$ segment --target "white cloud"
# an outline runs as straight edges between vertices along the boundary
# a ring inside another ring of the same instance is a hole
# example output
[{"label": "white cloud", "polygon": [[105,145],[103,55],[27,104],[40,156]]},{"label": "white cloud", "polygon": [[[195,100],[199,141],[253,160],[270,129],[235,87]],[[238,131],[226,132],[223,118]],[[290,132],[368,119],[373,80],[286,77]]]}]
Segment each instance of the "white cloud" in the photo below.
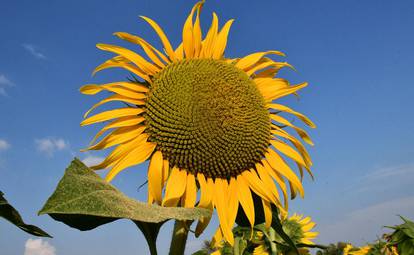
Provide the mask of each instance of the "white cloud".
[{"label": "white cloud", "polygon": [[22,44],[23,48],[26,50],[36,58],[41,59],[46,59],[46,56],[42,53],[38,51],[37,47],[31,44],[25,43],[26,44]]},{"label": "white cloud", "polygon": [[82,160],[82,161],[85,165],[89,167],[95,165],[97,165],[103,161],[104,159],[103,157],[93,156],[87,156],[87,157]]},{"label": "white cloud", "polygon": [[9,147],[10,149],[10,145],[6,140],[0,139],[0,151],[4,151],[8,149]]},{"label": "white cloud", "polygon": [[400,215],[410,217],[410,215],[414,215],[414,196],[404,197],[406,198],[395,199],[373,205],[347,213],[342,217],[332,222],[327,221],[319,224],[320,239],[319,240],[324,243],[343,241],[348,241],[357,245],[361,245],[367,242],[374,241],[384,233],[391,232],[391,230],[382,228],[386,225],[388,226],[402,223],[401,219],[397,216]]},{"label": "white cloud", "polygon": [[0,95],[7,96],[6,88],[14,86],[14,83],[9,80],[4,74],[0,74]]},{"label": "white cloud", "polygon": [[36,147],[38,151],[44,153],[47,157],[52,157],[56,151],[61,151],[69,148],[69,145],[64,139],[60,138],[44,138],[40,139],[35,139],[35,141]]},{"label": "white cloud", "polygon": [[44,241],[41,239],[28,239],[25,244],[25,250],[24,255],[56,255],[56,251],[55,247],[54,247],[46,241]]}]

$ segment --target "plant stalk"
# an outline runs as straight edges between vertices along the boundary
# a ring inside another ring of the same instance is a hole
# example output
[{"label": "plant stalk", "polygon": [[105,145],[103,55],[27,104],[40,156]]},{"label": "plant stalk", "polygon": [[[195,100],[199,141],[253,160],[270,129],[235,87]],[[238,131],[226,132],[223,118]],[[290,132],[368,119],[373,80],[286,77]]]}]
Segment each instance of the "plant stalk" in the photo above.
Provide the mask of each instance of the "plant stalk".
[{"label": "plant stalk", "polygon": [[170,246],[169,255],[183,255],[184,253],[187,240],[188,236],[189,228],[192,222],[193,221],[182,221],[176,220],[174,225],[174,229],[172,235],[172,237]]}]

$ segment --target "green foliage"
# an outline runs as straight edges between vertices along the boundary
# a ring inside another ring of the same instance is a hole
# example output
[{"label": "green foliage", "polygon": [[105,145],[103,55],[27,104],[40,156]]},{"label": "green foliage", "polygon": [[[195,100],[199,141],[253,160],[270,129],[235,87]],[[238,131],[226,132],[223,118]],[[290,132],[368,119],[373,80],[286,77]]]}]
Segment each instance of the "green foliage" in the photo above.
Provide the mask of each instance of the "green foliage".
[{"label": "green foliage", "polygon": [[[220,251],[222,255],[249,255],[253,254],[255,248],[259,246],[264,246],[269,253],[273,255],[280,254],[285,254],[294,255],[299,254],[298,247],[300,238],[297,236],[302,234],[302,230],[300,228],[300,233],[296,233],[300,227],[287,220],[281,221],[277,209],[273,207],[273,212],[272,225],[268,230],[263,223],[255,225],[253,229],[249,227],[241,226],[236,226],[233,230],[234,238],[235,240],[233,248],[227,243],[223,243]],[[214,249],[209,248],[212,246],[205,245],[204,249],[192,254],[195,255],[199,255],[210,254]],[[210,244],[207,241],[206,244]]]},{"label": "green foliage", "polygon": [[401,218],[404,222],[405,223],[392,227],[388,227],[395,230],[394,231],[394,232],[388,235],[385,235],[385,238],[389,241],[388,245],[391,246],[395,246],[397,249],[399,255],[410,255],[414,254],[414,222],[411,221],[402,217]]},{"label": "green foliage", "polygon": [[159,229],[163,223],[170,219],[185,220],[196,220],[201,217],[209,217],[209,211],[203,209],[193,208],[168,208],[137,201],[128,197],[100,177],[87,167],[78,159],[74,159],[66,171],[54,192],[40,211],[39,214],[48,214],[54,219],[74,228],[84,231],[93,229],[104,224],[120,219],[128,219],[133,221],[141,230],[144,234],[150,246],[151,254],[156,254],[155,247],[155,242]]},{"label": "green foliage", "polygon": [[17,210],[11,205],[8,202],[5,198],[3,193],[0,190],[0,217],[4,218],[21,229],[22,230],[30,234],[35,236],[46,237],[51,237],[50,235],[38,227],[33,225],[29,225],[25,223]]},{"label": "green foliage", "polygon": [[339,242],[336,244],[331,244],[324,249],[322,250],[317,251],[316,255],[342,255],[343,253],[344,248],[348,245],[347,244],[343,242]]}]

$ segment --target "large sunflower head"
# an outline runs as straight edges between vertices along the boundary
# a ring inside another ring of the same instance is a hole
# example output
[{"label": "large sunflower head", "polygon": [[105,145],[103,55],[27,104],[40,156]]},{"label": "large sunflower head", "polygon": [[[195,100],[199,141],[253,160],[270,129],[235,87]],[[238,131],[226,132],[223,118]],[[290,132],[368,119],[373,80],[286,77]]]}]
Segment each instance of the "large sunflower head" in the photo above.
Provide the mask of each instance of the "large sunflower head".
[{"label": "large sunflower head", "polygon": [[[284,114],[292,114],[311,127],[315,126],[308,118],[286,106],[272,101],[297,92],[308,84],[291,85],[286,79],[274,78],[282,67],[291,67],[288,63],[274,61],[268,56],[285,56],[279,51],[257,52],[241,58],[228,58],[224,56],[227,38],[233,20],[227,21],[220,30],[217,15],[213,13],[213,19],[207,34],[203,37],[200,24],[200,13],[204,2],[197,2],[184,24],[181,44],[175,49],[159,25],[150,18],[142,17],[157,33],[164,47],[163,51],[158,50],[142,38],[125,32],[117,32],[116,36],[140,47],[143,54],[116,45],[98,44],[99,49],[111,52],[116,56],[97,67],[93,73],[109,68],[117,67],[125,69],[134,75],[135,79],[104,84],[90,84],[82,87],[81,92],[90,96],[106,90],[112,94],[95,105],[87,112],[81,126],[110,121],[95,137],[87,150],[99,150],[116,146],[101,164],[91,167],[95,169],[110,169],[106,178],[109,182],[122,170],[149,160],[148,179],[148,202],[169,206],[199,207],[217,210],[222,234],[228,242],[233,243],[232,228],[240,205],[251,225],[255,224],[253,193],[261,199],[267,224],[270,225],[272,204],[278,206],[283,213],[287,208],[289,187],[293,197],[298,193],[303,197],[304,191],[300,180],[289,164],[296,163],[302,178],[304,168],[310,173],[311,160],[301,140],[287,131],[292,130],[308,144],[313,144],[307,133],[286,118]],[[88,117],[89,113],[100,105],[115,101],[124,102],[124,107],[107,111]],[[199,220],[196,231],[198,235],[209,222],[208,218]]]}]

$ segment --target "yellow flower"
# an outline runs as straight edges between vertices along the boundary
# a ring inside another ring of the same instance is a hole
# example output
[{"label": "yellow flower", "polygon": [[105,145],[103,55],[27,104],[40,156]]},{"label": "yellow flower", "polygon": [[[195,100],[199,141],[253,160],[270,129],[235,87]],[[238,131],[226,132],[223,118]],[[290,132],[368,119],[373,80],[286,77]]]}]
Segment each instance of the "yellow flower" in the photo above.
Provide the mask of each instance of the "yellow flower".
[{"label": "yellow flower", "polygon": [[[311,231],[316,225],[316,223],[312,221],[311,217],[303,217],[303,215],[299,215],[295,213],[290,217],[287,220],[288,223],[284,223],[283,225],[290,225],[293,223],[295,223],[299,225],[299,229],[295,231],[299,232],[297,233],[291,233],[290,237],[291,236],[296,239],[298,239],[298,243],[309,244],[315,244],[312,240],[316,238],[319,234],[318,232],[311,232]],[[286,230],[289,231],[289,229]]]},{"label": "yellow flower", "polygon": [[367,245],[367,246],[360,247],[358,248],[354,248],[351,244],[347,244],[345,248],[344,247],[343,255],[366,255],[370,251],[371,247]]},{"label": "yellow flower", "polygon": [[265,244],[262,244],[258,245],[258,246],[254,248],[253,253],[253,255],[268,255],[269,253]]},{"label": "yellow flower", "polygon": [[[292,114],[313,128],[314,124],[304,115],[274,101],[282,97],[292,94],[305,87],[307,83],[292,85],[285,79],[274,77],[282,67],[291,67],[287,62],[275,62],[268,55],[285,56],[280,51],[264,51],[233,59],[224,56],[229,30],[234,20],[228,20],[220,30],[217,16],[214,12],[211,27],[203,39],[200,24],[200,13],[204,2],[197,2],[184,24],[182,36],[183,41],[175,50],[164,32],[157,23],[147,17],[141,17],[157,32],[165,51],[158,50],[142,38],[125,32],[114,33],[118,37],[141,47],[147,58],[131,50],[116,45],[98,44],[97,48],[117,55],[96,68],[94,73],[104,69],[117,67],[125,69],[135,75],[136,80],[84,85],[80,90],[83,94],[93,95],[107,90],[111,95],[93,106],[86,114],[81,126],[110,121],[94,138],[87,150],[100,150],[116,146],[103,162],[91,168],[96,169],[110,168],[105,180],[111,181],[120,171],[150,159],[148,174],[148,202],[168,206],[198,207],[217,210],[220,223],[220,230],[227,241],[233,243],[232,227],[240,204],[251,225],[256,222],[252,192],[261,198],[268,226],[270,225],[272,204],[278,206],[282,212],[286,211],[289,185],[293,198],[298,192],[303,198],[304,192],[300,179],[289,165],[288,159],[297,164],[302,178],[304,168],[310,173],[312,163],[308,153],[300,140],[287,132],[285,127],[293,130],[307,143],[312,145],[312,141],[306,132],[285,118],[282,114]],[[126,107],[106,111],[87,118],[88,114],[100,105],[116,101],[126,103]],[[209,218],[200,220],[195,231],[200,234],[209,222]],[[276,185],[277,184],[283,194],[283,203]],[[100,141],[96,141],[108,132]]]}]

